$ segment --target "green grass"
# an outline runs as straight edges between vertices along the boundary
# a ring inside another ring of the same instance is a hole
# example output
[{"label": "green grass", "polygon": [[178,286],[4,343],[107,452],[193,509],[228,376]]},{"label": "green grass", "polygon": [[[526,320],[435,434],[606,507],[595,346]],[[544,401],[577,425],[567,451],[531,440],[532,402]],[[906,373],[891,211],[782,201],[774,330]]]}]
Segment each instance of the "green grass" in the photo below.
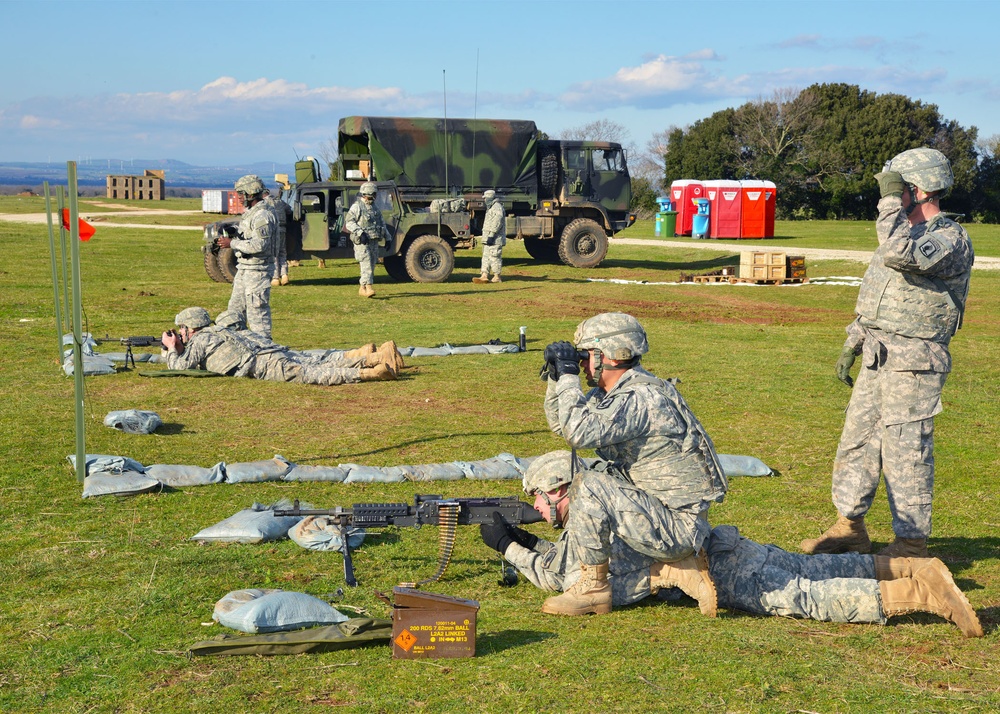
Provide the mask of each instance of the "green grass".
[{"label": "green grass", "polygon": [[[382,486],[274,483],[209,486],[135,497],[85,500],[64,457],[74,451],[73,383],[58,367],[45,227],[0,223],[6,253],[0,314],[0,519],[0,710],[21,712],[272,711],[432,712],[877,711],[993,711],[1000,707],[1000,670],[995,651],[1000,610],[1000,517],[997,513],[998,424],[1000,273],[976,271],[964,329],[953,342],[954,365],[936,435],[938,479],[931,553],[947,560],[988,630],[983,640],[964,640],[956,628],[928,615],[897,618],[887,627],[759,618],[729,611],[705,620],[693,604],[646,603],[598,618],[551,618],[538,611],[546,595],[528,585],[499,589],[497,561],[471,528],[460,529],[453,565],[433,591],[480,600],[477,658],[451,661],[393,661],[387,647],[299,657],[186,659],[186,647],[223,629],[207,626],[215,601],[232,589],[278,586],[322,596],[343,585],[340,556],[306,551],[291,543],[197,546],[188,537],[253,503],[296,497],[323,506],[412,498],[412,494],[515,495],[519,483],[462,481]],[[652,349],[643,362],[658,375],[681,377],[681,389],[723,453],[757,455],[781,473],[777,479],[734,478],[726,502],[712,509],[712,522],[735,524],[748,536],[792,549],[833,522],[829,475],[849,393],[832,374],[858,289],[849,287],[748,288],[590,283],[587,276],[664,282],[718,264],[724,257],[697,250],[615,245],[602,268],[586,271],[533,262],[515,241],[505,251],[504,284],[475,287],[479,251],[459,253],[451,281],[439,285],[393,284],[377,269],[375,300],[357,298],[357,266],[344,260],[292,269],[292,285],[273,291],[274,338],[297,348],[349,346],[392,338],[402,345],[469,344],[496,338],[514,341],[520,325],[527,325],[528,354],[415,359],[401,381],[329,388],[228,379],[146,379],[133,372],[86,380],[87,451],[127,455],[145,463],[211,464],[266,459],[277,453],[300,463],[393,465],[540,453],[564,446],[547,428],[541,406],[545,385],[536,378],[542,349],[550,341],[570,338],[577,322],[600,311],[621,310],[635,314],[647,328]],[[197,232],[101,229],[81,250],[87,325],[95,334],[159,334],[183,306],[204,305],[213,315],[225,308],[230,289],[204,276]],[[365,542],[354,558],[361,585],[342,601],[384,618],[389,610],[374,593],[434,571],[437,533],[429,528],[388,533]],[[132,407],[156,410],[167,424],[156,436],[126,435],[101,425],[107,411]],[[883,492],[869,517],[873,538],[884,544],[892,535]],[[809,275],[861,275],[861,263],[809,262]],[[829,225],[860,233],[865,224],[787,224],[816,241]],[[857,247],[839,234],[824,247]],[[989,228],[973,225],[974,241]],[[531,530],[552,537],[542,523]]]}]

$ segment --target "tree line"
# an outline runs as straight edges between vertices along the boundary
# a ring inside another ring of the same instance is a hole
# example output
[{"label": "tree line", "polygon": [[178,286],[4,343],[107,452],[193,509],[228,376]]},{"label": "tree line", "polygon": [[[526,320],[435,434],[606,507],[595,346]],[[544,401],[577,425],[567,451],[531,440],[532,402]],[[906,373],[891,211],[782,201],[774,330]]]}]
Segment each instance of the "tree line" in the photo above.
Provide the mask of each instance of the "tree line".
[{"label": "tree line", "polygon": [[[904,150],[924,146],[940,150],[951,160],[956,182],[945,205],[946,211],[964,213],[971,221],[1000,222],[1000,136],[979,140],[977,127],[966,128],[942,116],[936,106],[898,94],[878,94],[851,84],[814,84],[803,90],[783,90],[718,112],[687,127],[668,129],[663,154],[663,190],[676,179],[763,179],[775,182],[778,191],[777,212],[782,219],[873,219],[879,191],[873,177],[887,160]],[[653,188],[639,184],[638,190]],[[652,143],[663,142],[660,135]]]}]

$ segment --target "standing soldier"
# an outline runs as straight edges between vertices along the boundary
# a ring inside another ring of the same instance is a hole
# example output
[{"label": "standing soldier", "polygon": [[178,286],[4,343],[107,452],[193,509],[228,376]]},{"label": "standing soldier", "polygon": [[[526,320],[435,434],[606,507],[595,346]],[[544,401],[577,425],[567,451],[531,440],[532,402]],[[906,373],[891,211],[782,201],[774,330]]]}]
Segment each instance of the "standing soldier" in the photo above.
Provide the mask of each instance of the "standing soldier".
[{"label": "standing soldier", "polygon": [[232,248],[237,258],[237,270],[228,309],[244,317],[249,329],[270,338],[272,325],[269,301],[271,281],[274,274],[275,258],[274,243],[278,236],[278,225],[274,213],[263,201],[265,186],[257,175],[246,175],[237,180],[234,188],[241,198],[246,208],[235,236],[231,233],[221,236],[218,241],[220,248]]},{"label": "standing soldier", "polygon": [[483,221],[482,234],[483,250],[481,266],[481,276],[472,279],[474,283],[481,284],[489,282],[489,273],[493,274],[492,282],[501,283],[500,275],[502,267],[502,250],[506,242],[505,212],[501,203],[496,197],[495,190],[486,190],[483,195],[484,203],[487,209]]},{"label": "standing soldier", "polygon": [[292,209],[281,198],[272,196],[269,190],[264,191],[264,201],[274,213],[278,224],[278,236],[275,247],[275,268],[273,277],[271,281],[271,286],[287,285],[289,281],[288,274],[289,261],[287,259],[287,222]]},{"label": "standing soldier", "polygon": [[354,247],[355,258],[360,264],[360,282],[359,295],[366,298],[374,297],[375,292],[372,286],[374,268],[379,256],[379,245],[386,245],[391,238],[380,211],[375,205],[378,190],[376,184],[370,181],[363,183],[359,191],[359,197],[348,211],[345,221],[345,228],[350,234]]},{"label": "standing soldier", "polygon": [[[920,147],[896,155],[876,177],[881,192],[876,227],[879,244],[864,275],[856,306],[857,319],[847,327],[848,337],[836,366],[837,377],[853,389],[833,469],[832,493],[839,520],[818,538],[803,541],[800,548],[807,553],[870,552],[871,545],[864,522],[883,472],[896,540],[879,554],[894,557],[926,557],[931,518],[934,473],[933,444],[934,416],[942,411],[941,393],[951,365],[949,341],[961,324],[975,255],[966,230],[940,209],[939,200],[954,183],[950,162],[940,151]],[[855,386],[850,376],[850,369],[859,353],[864,361]]]}]

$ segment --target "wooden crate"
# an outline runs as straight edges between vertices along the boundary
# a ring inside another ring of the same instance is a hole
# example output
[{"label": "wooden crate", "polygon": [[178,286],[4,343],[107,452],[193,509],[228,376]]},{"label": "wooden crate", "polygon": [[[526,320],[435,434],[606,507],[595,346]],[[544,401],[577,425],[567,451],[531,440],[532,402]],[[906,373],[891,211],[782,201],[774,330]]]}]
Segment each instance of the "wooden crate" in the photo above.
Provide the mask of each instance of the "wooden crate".
[{"label": "wooden crate", "polygon": [[806,278],[806,273],[805,260],[804,256],[787,256],[787,270],[786,277],[789,279],[801,280]]},{"label": "wooden crate", "polygon": [[754,280],[775,280],[784,278],[786,269],[786,254],[781,252],[745,251],[740,253],[740,270],[739,277]]}]

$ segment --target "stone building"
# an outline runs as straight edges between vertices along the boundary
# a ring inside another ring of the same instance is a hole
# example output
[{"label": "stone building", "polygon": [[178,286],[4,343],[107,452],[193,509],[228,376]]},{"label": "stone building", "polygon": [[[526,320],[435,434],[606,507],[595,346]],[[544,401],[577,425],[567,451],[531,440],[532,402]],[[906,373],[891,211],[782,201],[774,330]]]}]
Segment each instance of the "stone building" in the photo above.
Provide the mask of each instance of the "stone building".
[{"label": "stone building", "polygon": [[106,197],[134,200],[165,200],[165,170],[145,170],[142,176],[128,175],[110,175],[106,176],[107,186]]}]

